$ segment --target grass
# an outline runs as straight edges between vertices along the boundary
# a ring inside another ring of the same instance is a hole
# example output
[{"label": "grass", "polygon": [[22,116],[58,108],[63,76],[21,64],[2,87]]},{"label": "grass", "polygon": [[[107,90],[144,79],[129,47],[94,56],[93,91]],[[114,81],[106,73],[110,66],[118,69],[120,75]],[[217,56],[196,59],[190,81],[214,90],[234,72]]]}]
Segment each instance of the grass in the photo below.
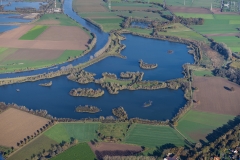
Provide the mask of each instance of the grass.
[{"label": "grass", "polygon": [[195,25],[191,26],[193,29],[201,33],[202,34],[206,34],[208,35],[213,39],[218,42],[222,42],[226,44],[231,50],[235,52],[239,52],[240,50],[240,39],[234,36],[212,36],[212,38],[210,34],[222,34],[235,33],[239,33],[239,31],[235,28],[238,28],[240,23],[240,16],[238,15],[219,15],[215,14],[213,15],[214,19],[205,19],[203,25]]},{"label": "grass", "polygon": [[199,7],[210,8],[212,2],[213,7],[216,8],[220,8],[221,0],[200,0],[202,1],[194,0],[195,1],[189,0],[185,0],[185,4],[184,6],[184,1],[174,0],[168,0],[166,1],[167,5],[177,6],[184,7]]},{"label": "grass", "polygon": [[147,17],[146,19],[156,20],[161,21],[169,21],[161,17],[158,13],[148,12],[132,11],[132,13],[129,13],[129,11],[119,11],[117,12],[112,12],[115,13],[117,15],[122,15],[127,17],[131,17],[130,16],[134,18],[143,18]]},{"label": "grass", "polygon": [[122,85],[127,85],[133,81],[120,80],[116,79],[105,78],[104,81],[105,82],[109,82],[116,83]]},{"label": "grass", "polygon": [[192,73],[196,76],[207,76],[205,75],[210,76],[214,76],[212,72],[213,71],[207,70],[198,70],[200,71],[197,70]]},{"label": "grass", "polygon": [[182,25],[182,24],[177,23],[173,25],[177,28],[171,29],[167,29],[167,32],[159,32],[160,36],[161,35],[176,36],[181,38],[195,40],[207,42],[207,39],[201,35],[197,33]]},{"label": "grass", "polygon": [[[81,56],[83,53],[83,51],[79,50],[65,50],[57,59],[51,60],[40,60],[36,61],[20,60],[13,60],[3,61],[4,58],[10,54],[11,54],[18,50],[16,49],[9,49],[5,51],[7,53],[1,53],[3,54],[2,56],[0,52],[0,69],[1,67],[5,67],[8,68],[4,70],[0,70],[0,74],[2,72],[13,72],[20,69],[25,69],[29,68],[34,69],[46,67],[59,64],[66,62],[69,58],[74,58],[77,56]],[[12,65],[13,64],[15,65]]]},{"label": "grass", "polygon": [[69,159],[70,160],[70,159],[75,160],[95,160],[96,158],[95,154],[93,152],[87,143],[82,143],[78,144],[68,149],[62,153],[58,155],[55,157],[51,158],[51,160],[65,160]]},{"label": "grass", "polygon": [[44,133],[44,135],[45,135],[51,139],[59,143],[63,141],[70,142],[71,137],[72,138],[74,138],[78,139],[79,142],[87,142],[93,139],[97,139],[97,136],[96,131],[98,130],[99,124],[100,123],[59,123]]},{"label": "grass", "polygon": [[174,13],[178,16],[180,16],[186,18],[197,18],[210,19],[214,19],[213,15],[211,14],[203,14],[189,13]]},{"label": "grass", "polygon": [[125,136],[127,132],[127,129],[129,124],[127,123],[101,123],[99,127],[99,131],[98,132],[104,135],[109,137],[111,136],[115,138],[123,139]]},{"label": "grass", "polygon": [[71,19],[64,14],[59,14],[53,13],[55,14],[45,14],[42,16],[41,17],[36,23],[37,23],[47,20],[51,20],[58,21],[59,23],[59,25],[68,26],[80,26],[80,24]]},{"label": "grass", "polygon": [[106,32],[110,32],[112,30],[118,29],[122,28],[120,26],[123,20],[123,18],[106,18],[101,19],[91,19],[102,26],[104,31]]},{"label": "grass", "polygon": [[35,26],[25,34],[18,39],[22,40],[33,40],[35,39],[49,27],[47,26],[37,25]]},{"label": "grass", "polygon": [[46,151],[50,149],[52,144],[57,144],[57,142],[51,139],[44,135],[42,135],[30,142],[28,144],[17,151],[10,157],[9,156],[8,160],[22,160],[31,159],[31,157],[34,153],[36,155],[38,154],[44,150],[46,150]]},{"label": "grass", "polygon": [[150,35],[152,33],[152,29],[149,30],[147,29],[133,28],[129,28],[126,30],[132,31],[130,32],[138,33],[146,35]]},{"label": "grass", "polygon": [[182,146],[185,144],[184,141],[183,137],[176,131],[170,127],[168,126],[158,126],[139,124],[133,124],[130,128],[125,139],[125,141],[126,143],[135,144],[147,147],[154,148],[157,146],[160,146],[169,143],[175,144],[177,146]]},{"label": "grass", "polygon": [[230,115],[226,115],[211,113],[203,112],[192,110],[191,110],[183,116],[178,123],[177,129],[186,137],[187,137],[189,141],[196,142],[200,139],[206,140],[205,137],[215,129],[222,126],[222,125],[227,123],[230,120],[234,119],[234,116]]}]

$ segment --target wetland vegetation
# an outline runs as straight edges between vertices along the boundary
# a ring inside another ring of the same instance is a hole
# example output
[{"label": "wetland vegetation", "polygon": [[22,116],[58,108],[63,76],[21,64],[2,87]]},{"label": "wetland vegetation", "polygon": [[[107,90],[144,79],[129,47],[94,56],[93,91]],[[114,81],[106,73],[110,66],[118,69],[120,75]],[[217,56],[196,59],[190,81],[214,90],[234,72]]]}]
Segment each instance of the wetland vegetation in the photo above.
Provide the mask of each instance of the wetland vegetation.
[{"label": "wetland vegetation", "polygon": [[96,97],[94,98],[102,96],[104,94],[104,90],[99,89],[95,90],[90,88],[85,88],[81,89],[83,88],[79,88],[77,89],[73,89],[68,93],[72,96],[77,96],[92,97]]},{"label": "wetland vegetation", "polygon": [[83,106],[79,106],[75,108],[75,111],[78,112],[82,112],[95,113],[100,112],[100,109],[95,106],[87,105]]}]

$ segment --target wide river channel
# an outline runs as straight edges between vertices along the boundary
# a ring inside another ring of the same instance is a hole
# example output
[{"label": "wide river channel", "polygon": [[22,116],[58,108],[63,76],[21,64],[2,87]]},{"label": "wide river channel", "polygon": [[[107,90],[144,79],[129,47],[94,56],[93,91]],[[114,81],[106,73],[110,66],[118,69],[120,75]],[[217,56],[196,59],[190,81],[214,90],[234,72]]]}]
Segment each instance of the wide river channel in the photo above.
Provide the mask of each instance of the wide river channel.
[{"label": "wide river channel", "polygon": [[[97,98],[77,97],[73,97],[69,95],[69,91],[73,88],[92,88],[96,89],[102,87],[93,83],[82,85],[72,81],[68,80],[66,76],[61,76],[61,77],[50,79],[54,84],[50,87],[45,87],[39,86],[39,83],[49,82],[49,79],[35,82],[30,82],[5,86],[0,87],[0,101],[8,103],[15,103],[19,105],[23,105],[31,109],[44,109],[48,111],[48,113],[56,117],[76,118],[77,119],[89,117],[110,116],[113,107],[123,106],[127,112],[130,118],[136,117],[153,120],[162,120],[171,119],[186,102],[183,91],[181,89],[177,90],[163,89],[157,90],[145,90],[129,91],[127,90],[121,91],[116,95],[109,94],[107,90],[105,90],[105,94],[101,97]],[[156,80],[163,81],[183,77],[182,70],[183,70],[182,65],[186,63],[193,63],[194,61],[193,56],[188,53],[187,45],[165,41],[151,39],[125,34],[126,40],[121,42],[127,46],[121,53],[127,57],[127,59],[122,59],[114,57],[109,57],[85,69],[86,70],[97,74],[95,78],[100,78],[103,72],[108,72],[117,74],[118,77],[121,72],[132,71],[139,71],[144,72],[144,80]],[[65,66],[69,64],[76,65],[88,61],[91,55],[92,55],[106,44],[108,38],[108,34],[103,32],[95,26],[81,18],[76,13],[72,11],[72,0],[65,0],[64,5],[64,13],[70,16],[97,36],[97,44],[90,53],[74,61],[60,65],[57,67]],[[102,109],[102,111],[95,114],[81,113],[76,113],[74,110],[77,105],[94,105]],[[33,71],[18,73],[1,74],[0,78],[33,75],[50,71],[46,68]],[[158,63],[158,68],[151,70],[143,70],[139,68],[139,63],[137,62],[141,59],[148,63]],[[152,105],[144,109],[143,104],[149,100],[153,101]],[[167,53],[168,50],[174,50],[174,53],[170,54]],[[20,89],[20,92],[16,92],[16,89]]]}]

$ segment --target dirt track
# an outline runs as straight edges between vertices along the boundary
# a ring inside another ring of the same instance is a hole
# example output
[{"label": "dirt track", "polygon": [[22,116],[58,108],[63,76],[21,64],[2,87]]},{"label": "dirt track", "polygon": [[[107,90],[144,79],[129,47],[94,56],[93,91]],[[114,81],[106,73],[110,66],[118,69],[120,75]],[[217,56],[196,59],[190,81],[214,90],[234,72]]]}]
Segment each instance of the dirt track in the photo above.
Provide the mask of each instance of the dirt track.
[{"label": "dirt track", "polygon": [[40,60],[51,60],[56,59],[64,52],[61,50],[55,50],[37,49],[18,49],[17,51],[12,54],[11,54],[2,60],[2,61],[17,60],[37,61]]},{"label": "dirt track", "polygon": [[[194,100],[196,101],[200,100],[200,104],[195,104],[194,110],[195,109],[196,110],[221,114],[235,115],[239,115],[240,113],[240,106],[239,108],[240,100],[240,86],[236,84],[231,82],[226,79],[218,77],[194,77],[193,87],[199,87],[199,91],[195,91],[194,94]],[[235,91],[231,91],[228,89],[232,87],[234,87]]]},{"label": "dirt track", "polygon": [[46,124],[47,124],[49,120],[27,113],[26,112],[11,108],[9,108],[9,109],[0,114],[0,126],[1,130],[0,139],[0,145],[5,146],[12,147],[10,146],[17,147],[17,142],[20,142],[20,140],[24,141],[24,137],[25,138],[32,135],[38,130]]},{"label": "dirt track", "polygon": [[[19,40],[19,38],[23,35],[30,29],[34,26],[32,25],[23,25],[18,28],[4,33],[0,35],[0,47],[17,48],[22,48],[41,49],[62,50],[84,50],[86,49],[86,45],[89,39],[89,36],[83,31],[79,28],[78,27],[64,26],[58,26],[50,27],[46,30],[46,34],[44,31],[40,36],[40,40]],[[74,39],[70,39],[69,35],[74,37],[72,38]],[[56,29],[56,31],[52,30]],[[47,30],[50,29],[50,31]]]},{"label": "dirt track", "polygon": [[110,143],[104,142],[100,142],[98,146],[92,145],[90,142],[89,144],[91,148],[96,155],[98,159],[102,159],[103,157],[107,155],[112,156],[127,156],[132,155],[138,153],[142,151],[142,148],[139,146],[130,145],[124,144]]},{"label": "dirt track", "polygon": [[166,7],[172,12],[188,13],[197,13],[208,14],[212,14],[210,11],[210,10],[204,8],[190,7],[185,7],[171,6]]}]

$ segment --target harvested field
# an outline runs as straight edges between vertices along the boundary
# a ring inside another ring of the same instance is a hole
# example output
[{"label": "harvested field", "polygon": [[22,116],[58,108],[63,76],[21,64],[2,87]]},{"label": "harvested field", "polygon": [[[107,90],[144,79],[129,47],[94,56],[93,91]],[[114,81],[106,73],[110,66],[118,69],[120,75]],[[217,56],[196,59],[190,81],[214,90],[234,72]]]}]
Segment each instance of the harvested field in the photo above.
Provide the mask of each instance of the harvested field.
[{"label": "harvested field", "polygon": [[48,123],[49,120],[48,120],[44,118],[33,115],[13,108],[9,108],[9,109],[0,114],[0,120],[1,118],[0,125],[1,130],[0,139],[0,145],[11,147],[12,146],[17,147],[17,142],[21,141],[22,140],[28,136],[30,136],[39,129],[43,126]]},{"label": "harvested field", "polygon": [[200,13],[207,14],[211,14],[210,10],[203,8],[199,8],[195,7],[193,8],[189,7],[185,7],[171,6],[166,7],[172,12],[188,13]]},{"label": "harvested field", "polygon": [[[41,35],[39,37],[40,40],[19,40],[20,37],[24,34],[30,29],[31,29],[32,25],[25,25],[20,27],[15,30],[12,30],[8,32],[6,32],[0,35],[0,47],[15,48],[22,48],[41,49],[62,50],[84,50],[87,48],[86,45],[88,43],[89,37],[85,32],[78,27],[66,26],[58,26],[50,27],[48,32],[48,29]],[[69,36],[73,36],[72,40]]]},{"label": "harvested field", "polygon": [[[240,97],[239,99],[240,91],[240,86],[223,78],[217,77],[194,77],[193,87],[199,87],[199,91],[195,91],[194,94],[194,100],[196,101],[200,100],[200,104],[195,104],[195,106],[194,110],[222,114],[233,115],[235,116],[240,114],[239,103],[240,105]],[[230,87],[234,87],[234,91],[230,91]]]},{"label": "harvested field", "polygon": [[17,51],[12,54],[9,55],[2,60],[3,61],[21,60],[28,61],[48,60],[53,60],[58,58],[63,52],[62,50],[56,50],[38,49],[18,49]]},{"label": "harvested field", "polygon": [[71,26],[73,27],[65,26],[51,26],[44,32],[39,36],[38,36],[36,40],[40,40],[55,41],[76,41],[84,45],[89,38],[88,34],[78,27]]},{"label": "harvested field", "polygon": [[74,10],[76,10],[78,12],[106,12],[107,10],[103,5],[102,3],[104,2],[100,0],[74,0],[73,2],[73,6]]},{"label": "harvested field", "polygon": [[0,33],[0,38],[3,39],[7,40],[10,39],[18,39],[23,35],[29,31],[34,25],[21,25],[21,26],[15,29],[5,32],[1,34]]},{"label": "harvested field", "polygon": [[97,157],[99,159],[103,159],[103,157],[107,155],[112,156],[126,156],[133,155],[142,151],[142,148],[139,146],[133,145],[121,144],[113,143],[101,142],[97,145],[93,145],[93,144],[89,142],[89,145]]}]

